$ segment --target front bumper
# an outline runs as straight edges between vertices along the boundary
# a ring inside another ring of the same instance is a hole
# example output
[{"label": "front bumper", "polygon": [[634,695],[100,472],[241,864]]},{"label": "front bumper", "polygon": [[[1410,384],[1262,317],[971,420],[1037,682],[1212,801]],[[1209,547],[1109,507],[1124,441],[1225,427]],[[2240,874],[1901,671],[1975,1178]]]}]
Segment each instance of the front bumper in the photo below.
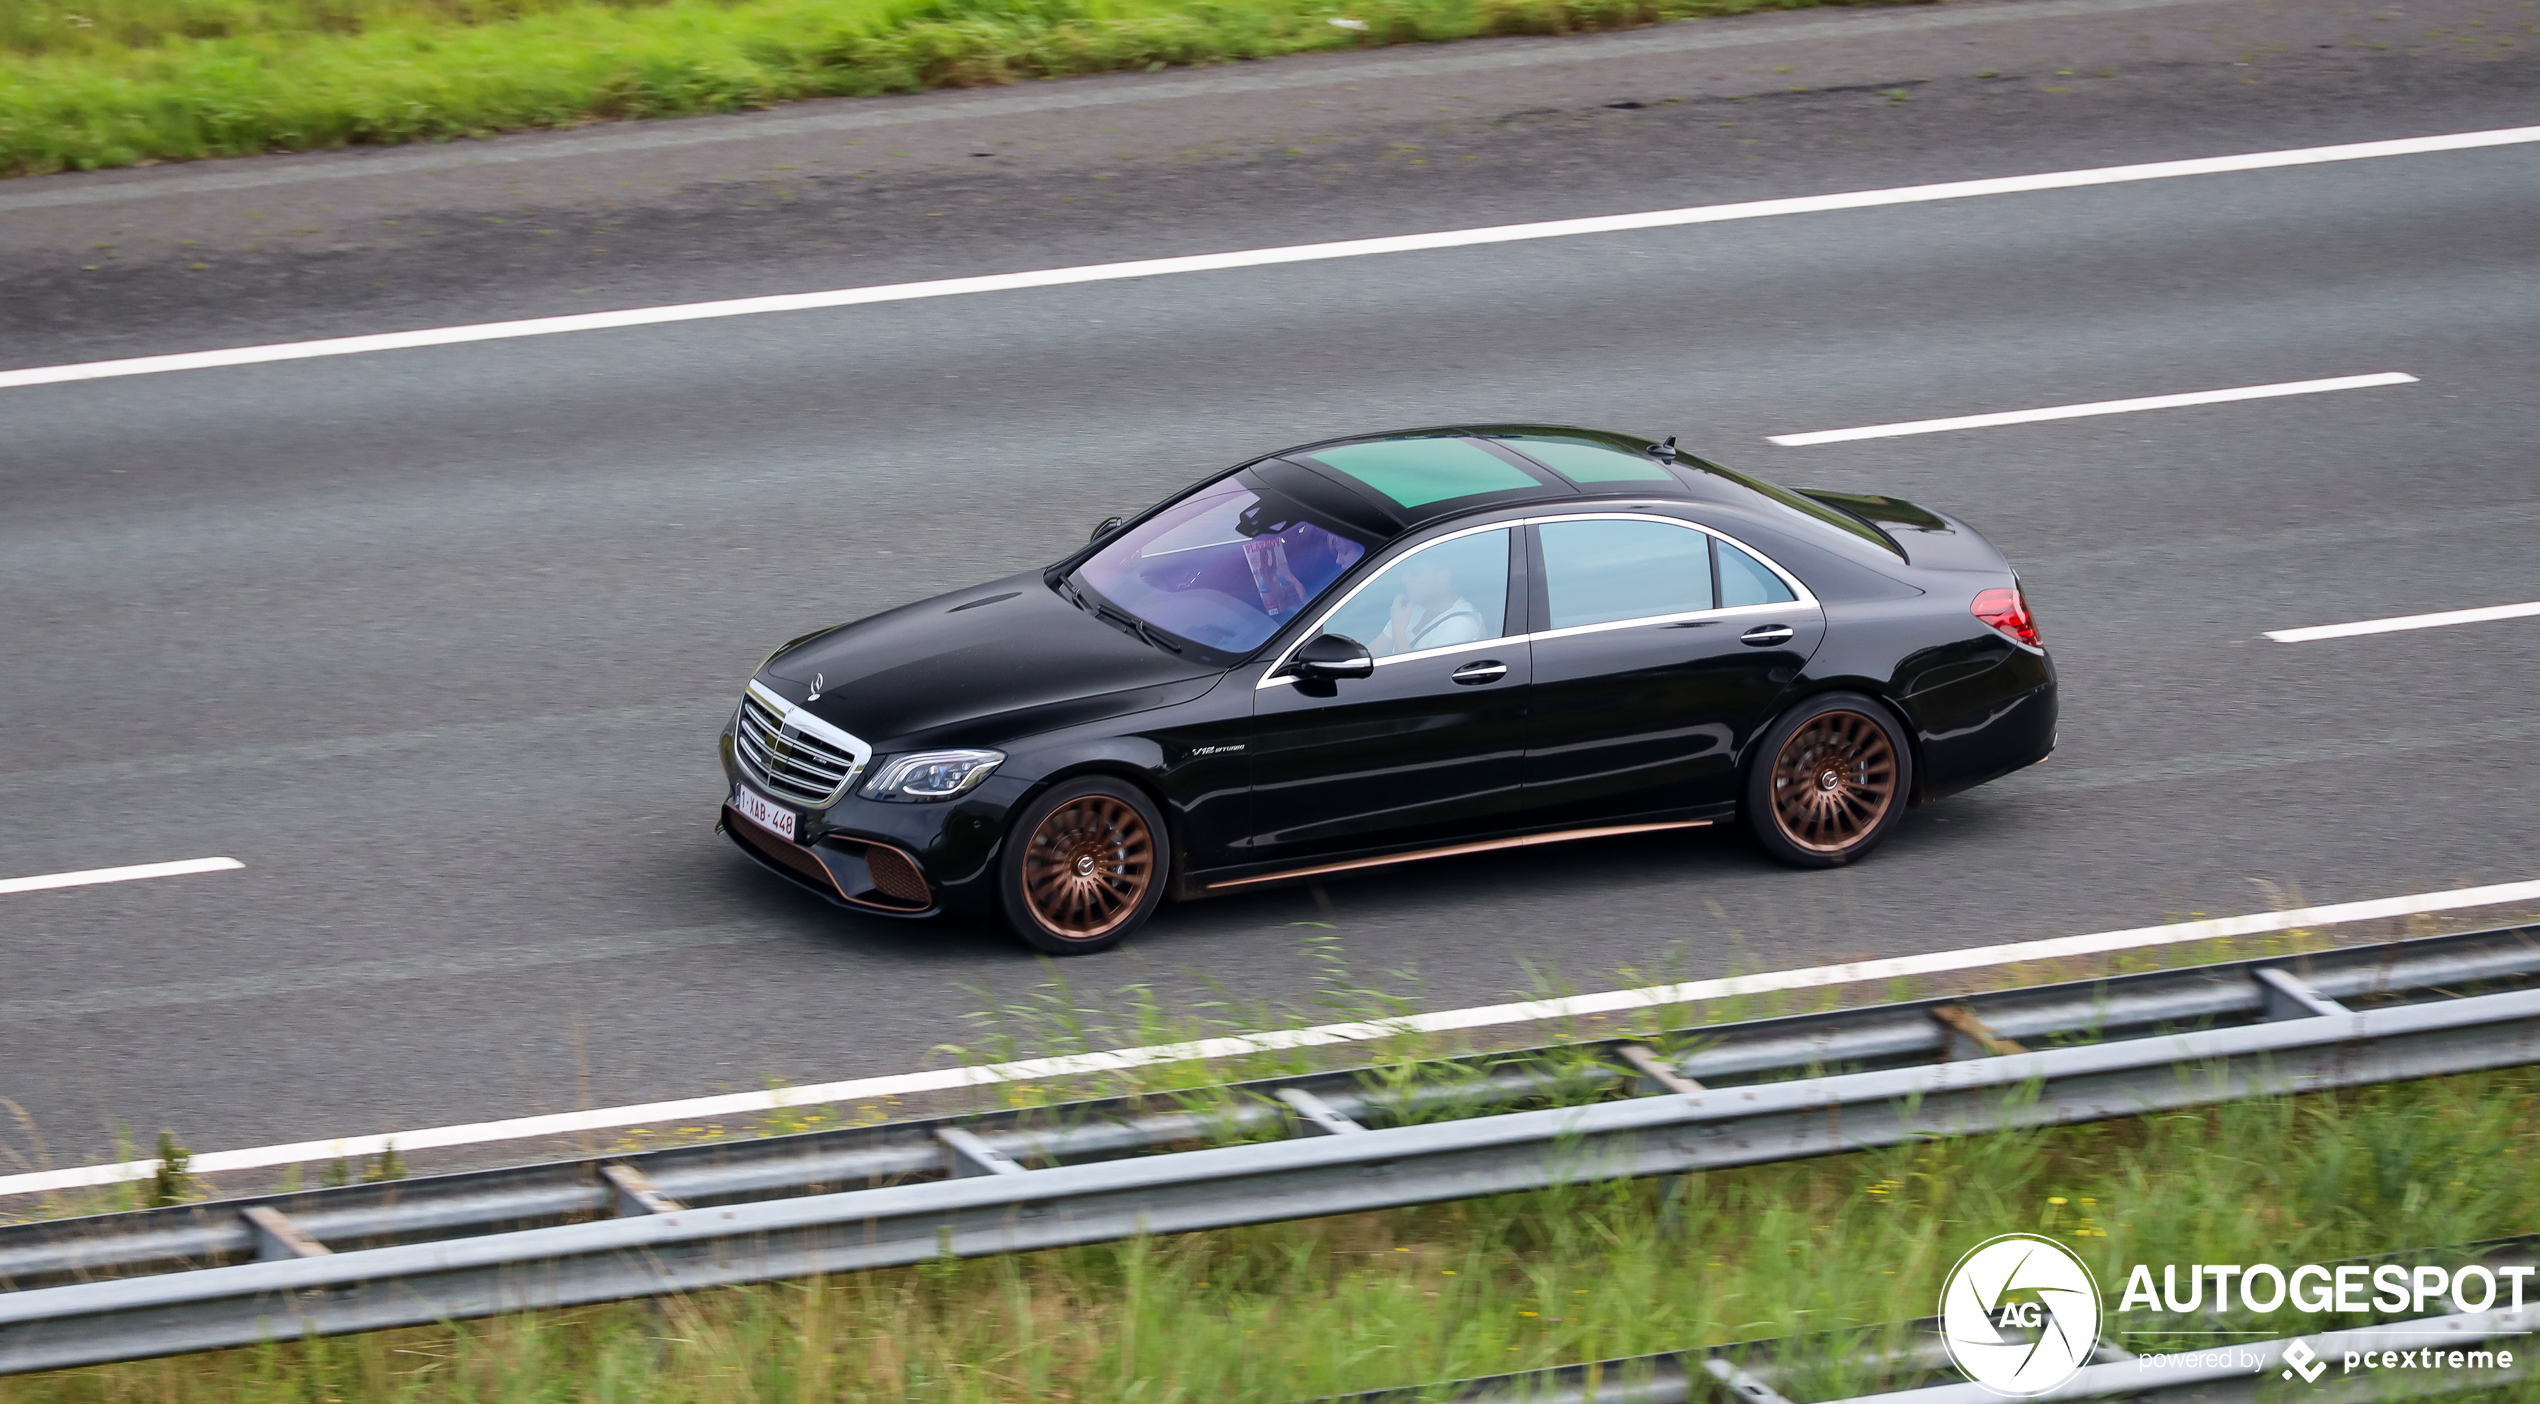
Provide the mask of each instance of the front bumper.
[{"label": "front bumper", "polygon": [[717,826],[741,851],[770,871],[843,907],[892,916],[925,918],[941,910],[935,887],[915,858],[895,845],[828,834],[808,844],[791,842],[737,814],[727,802]]},{"label": "front bumper", "polygon": [[[993,776],[976,791],[947,803],[909,803],[869,800],[851,792],[820,811],[787,804],[797,815],[797,841],[788,841],[735,812],[726,799],[717,829],[762,867],[838,905],[873,914],[906,917],[931,916],[949,907],[976,907],[992,875],[992,864],[1009,808],[1027,789],[1021,780],[1002,774]],[[727,781],[765,795],[736,761],[731,724],[726,723],[718,750]]]}]

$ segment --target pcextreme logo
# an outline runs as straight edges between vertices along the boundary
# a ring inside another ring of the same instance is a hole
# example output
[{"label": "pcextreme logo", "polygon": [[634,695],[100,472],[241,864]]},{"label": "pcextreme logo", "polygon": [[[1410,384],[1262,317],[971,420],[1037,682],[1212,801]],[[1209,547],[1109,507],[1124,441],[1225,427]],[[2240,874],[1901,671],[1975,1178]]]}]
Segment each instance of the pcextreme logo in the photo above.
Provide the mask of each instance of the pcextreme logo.
[{"label": "pcextreme logo", "polygon": [[1992,1392],[2014,1398],[2040,1395],[2066,1382],[2088,1361],[2099,1340],[2103,1305],[2094,1279],[2084,1262],[2056,1241],[2025,1234],[2006,1234],[1980,1243],[1959,1260],[1944,1282],[1939,1312],[1941,1328],[1952,1362],[1969,1380]]}]

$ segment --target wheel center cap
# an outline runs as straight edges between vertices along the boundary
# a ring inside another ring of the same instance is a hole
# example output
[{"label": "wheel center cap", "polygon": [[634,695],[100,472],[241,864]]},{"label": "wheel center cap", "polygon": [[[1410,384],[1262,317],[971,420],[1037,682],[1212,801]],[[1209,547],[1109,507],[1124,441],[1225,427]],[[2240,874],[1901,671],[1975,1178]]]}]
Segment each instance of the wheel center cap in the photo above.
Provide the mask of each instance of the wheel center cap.
[{"label": "wheel center cap", "polygon": [[1840,788],[1842,783],[1840,771],[1829,769],[1820,774],[1818,778],[1818,785],[1821,790],[1831,792]]},{"label": "wheel center cap", "polygon": [[1089,854],[1078,856],[1075,862],[1075,871],[1081,877],[1091,876],[1095,870],[1096,864],[1094,857]]}]

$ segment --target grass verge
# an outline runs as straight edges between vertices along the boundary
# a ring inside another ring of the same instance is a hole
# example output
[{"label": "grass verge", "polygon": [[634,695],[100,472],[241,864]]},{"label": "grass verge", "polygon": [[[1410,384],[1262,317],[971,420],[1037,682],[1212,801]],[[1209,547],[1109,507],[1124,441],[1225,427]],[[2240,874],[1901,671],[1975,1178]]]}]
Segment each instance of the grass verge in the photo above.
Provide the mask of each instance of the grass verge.
[{"label": "grass verge", "polygon": [[[2049,1231],[2081,1250],[2112,1294],[2133,1262],[2316,1262],[2530,1231],[2540,1187],[2540,1070],[2520,1069],[2318,1096],[2263,1100],[2043,1132],[2003,1133],[1789,1164],[1637,1182],[1587,1185],[1398,1211],[849,1275],[670,1299],[0,1380],[0,1404],[224,1404],[284,1398],[415,1401],[1002,1400],[1272,1401],[1817,1331],[1852,1334],[1931,1313],[1942,1274],[1969,1245],[2005,1230]],[[2350,1323],[2285,1310],[2251,1334],[2278,1336]],[[1828,1377],[1806,1392],[1816,1397],[1886,1382]],[[2132,1336],[2136,1350],[2185,1344]]]},{"label": "grass verge", "polygon": [[1636,26],[1695,16],[1810,7],[1829,0],[13,0],[0,6],[0,173],[23,174],[354,145],[444,140],[608,120],[742,111],[805,98],[870,95],[1264,58],[1304,52],[1510,34],[1558,34]]}]

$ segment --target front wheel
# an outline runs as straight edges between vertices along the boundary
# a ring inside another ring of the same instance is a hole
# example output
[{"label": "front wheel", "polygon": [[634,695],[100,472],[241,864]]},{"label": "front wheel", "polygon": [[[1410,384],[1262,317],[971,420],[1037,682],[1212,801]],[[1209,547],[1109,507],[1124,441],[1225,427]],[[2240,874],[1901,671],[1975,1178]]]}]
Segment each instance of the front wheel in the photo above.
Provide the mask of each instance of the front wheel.
[{"label": "front wheel", "polygon": [[1056,786],[1023,811],[1010,832],[999,862],[1001,906],[1009,925],[1031,946],[1058,955],[1087,954],[1115,947],[1146,922],[1164,897],[1167,859],[1162,816],[1144,794],[1129,784],[1103,777],[1088,777]]},{"label": "front wheel", "polygon": [[1884,706],[1858,693],[1829,693],[1806,700],[1775,721],[1760,740],[1745,788],[1744,818],[1758,842],[1772,856],[1794,866],[1818,868],[1846,865],[1867,855],[1900,820],[1911,785],[1911,753],[1902,728]]}]

